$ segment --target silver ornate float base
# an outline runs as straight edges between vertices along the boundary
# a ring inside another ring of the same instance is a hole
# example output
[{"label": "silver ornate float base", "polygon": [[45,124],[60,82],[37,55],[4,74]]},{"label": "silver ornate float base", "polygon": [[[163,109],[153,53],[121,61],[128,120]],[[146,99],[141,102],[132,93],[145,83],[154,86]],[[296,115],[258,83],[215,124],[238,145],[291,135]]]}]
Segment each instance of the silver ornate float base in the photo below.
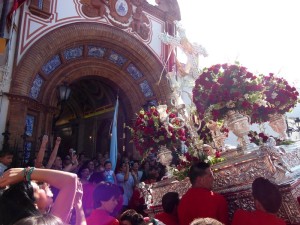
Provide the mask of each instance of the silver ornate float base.
[{"label": "silver ornate float base", "polygon": [[287,130],[287,126],[286,121],[284,116],[279,114],[275,114],[270,116],[269,125],[274,131],[278,133],[280,138],[285,139],[287,139],[286,130]]},{"label": "silver ornate float base", "polygon": [[[248,210],[254,209],[254,205],[251,193],[251,185],[254,179],[261,176],[265,177],[278,184],[283,197],[283,203],[278,214],[278,216],[284,219],[288,224],[293,225],[300,224],[300,206],[298,198],[300,197],[300,148],[296,145],[298,147],[292,148],[291,145],[281,159],[285,164],[287,171],[280,169],[276,166],[276,162],[270,157],[279,147],[270,148],[265,146],[258,150],[247,154],[241,155],[234,153],[237,151],[233,151],[227,156],[231,156],[227,160],[212,167],[215,176],[214,191],[215,191],[224,195],[228,201],[230,217],[231,218],[236,210],[240,208]],[[161,200],[163,195],[170,191],[177,191],[181,196],[187,191],[190,186],[190,183],[188,177],[184,180],[179,182],[174,179],[170,179],[159,182],[152,185],[148,186],[148,198],[151,198],[151,206],[149,203],[147,212],[150,214],[155,214],[161,210]]]}]

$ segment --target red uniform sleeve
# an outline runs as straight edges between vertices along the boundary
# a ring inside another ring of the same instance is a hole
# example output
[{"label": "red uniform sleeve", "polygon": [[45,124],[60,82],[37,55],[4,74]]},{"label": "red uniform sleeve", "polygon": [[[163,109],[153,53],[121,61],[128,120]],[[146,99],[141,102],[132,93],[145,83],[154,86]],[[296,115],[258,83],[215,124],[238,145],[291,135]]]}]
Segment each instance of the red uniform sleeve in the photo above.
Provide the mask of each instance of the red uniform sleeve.
[{"label": "red uniform sleeve", "polygon": [[232,219],[232,224],[230,225],[243,225],[244,223],[243,221],[242,210],[237,210],[234,214],[233,221]]},{"label": "red uniform sleeve", "polygon": [[219,205],[220,203],[220,207],[218,213],[218,220],[226,225],[229,225],[229,220],[228,205],[226,199],[222,196]]}]

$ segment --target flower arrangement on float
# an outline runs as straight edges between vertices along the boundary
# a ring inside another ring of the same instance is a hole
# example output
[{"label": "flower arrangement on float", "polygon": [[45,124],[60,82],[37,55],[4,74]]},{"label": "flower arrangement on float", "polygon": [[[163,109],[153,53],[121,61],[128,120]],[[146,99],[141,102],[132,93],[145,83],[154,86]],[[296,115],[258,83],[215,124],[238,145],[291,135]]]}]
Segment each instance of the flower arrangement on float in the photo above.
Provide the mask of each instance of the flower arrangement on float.
[{"label": "flower arrangement on float", "polygon": [[[136,119],[133,127],[129,127],[131,134],[131,139],[137,149],[144,158],[150,153],[160,154],[162,150],[166,148],[176,152],[180,162],[174,167],[169,167],[173,176],[180,180],[185,178],[188,174],[190,166],[195,162],[204,161],[210,163],[211,165],[224,160],[218,151],[213,153],[207,154],[191,145],[191,136],[188,129],[181,123],[183,122],[178,115],[176,111],[166,107],[166,105],[160,105],[156,107],[153,106],[147,110],[141,109],[137,115],[136,113]],[[208,143],[211,141],[209,130],[205,128],[203,123],[203,130],[198,132],[201,144]],[[186,148],[181,149],[183,145]]]},{"label": "flower arrangement on float", "polygon": [[204,68],[203,72],[195,82],[195,86],[193,89],[193,101],[196,106],[198,114],[200,119],[217,121],[224,120],[229,111],[237,111],[244,114],[250,115],[255,107],[257,107],[263,104],[263,98],[262,93],[264,88],[260,81],[260,78],[247,71],[247,68],[236,64],[232,65],[228,64],[217,64],[208,68]]},{"label": "flower arrangement on float", "polygon": [[211,153],[213,154],[208,154],[202,151],[197,151],[197,149],[189,149],[188,151],[180,156],[179,157],[180,160],[179,163],[173,171],[173,175],[179,180],[182,180],[189,176],[188,175],[190,168],[193,164],[201,161],[209,163],[211,165],[213,165],[217,163],[222,162],[225,160],[222,156],[221,158],[221,153],[218,151]]},{"label": "flower arrangement on float", "polygon": [[276,142],[276,145],[289,145],[294,143],[294,141],[288,140],[283,140],[279,138],[271,136],[268,135],[263,132],[250,131],[248,134],[250,142],[254,143],[258,146],[264,145],[266,143],[270,137],[273,137]]},{"label": "flower arrangement on float", "polygon": [[157,153],[162,145],[169,149],[173,150],[181,148],[182,142],[188,145],[188,131],[186,127],[182,126],[182,121],[172,109],[168,109],[164,104],[165,107],[159,107],[152,106],[147,110],[141,109],[137,115],[136,113],[136,119],[133,127],[129,127],[131,134],[131,138],[136,148],[140,153],[141,155],[146,156],[150,153]]},{"label": "flower arrangement on float", "polygon": [[269,121],[272,115],[282,115],[292,110],[296,105],[299,101],[298,98],[299,94],[295,87],[291,86],[284,78],[277,77],[271,73],[267,76],[261,76],[261,82],[264,87],[264,93],[266,104],[261,106],[255,105],[253,109],[252,118],[252,123],[258,123],[258,124]]}]

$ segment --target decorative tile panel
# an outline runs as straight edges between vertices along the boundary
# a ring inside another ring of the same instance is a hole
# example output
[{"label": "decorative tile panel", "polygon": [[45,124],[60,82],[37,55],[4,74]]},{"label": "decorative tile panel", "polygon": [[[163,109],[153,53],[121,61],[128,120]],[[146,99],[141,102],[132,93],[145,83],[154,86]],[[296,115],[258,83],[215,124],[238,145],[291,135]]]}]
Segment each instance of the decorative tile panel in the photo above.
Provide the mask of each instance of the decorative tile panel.
[{"label": "decorative tile panel", "polygon": [[54,57],[45,64],[42,67],[42,71],[47,75],[49,75],[51,73],[57,68],[61,65],[61,61],[59,55],[55,55]]},{"label": "decorative tile panel", "polygon": [[26,118],[26,135],[31,136],[33,135],[34,123],[35,117],[31,115],[27,115]]},{"label": "decorative tile panel", "polygon": [[153,96],[153,92],[147,81],[148,80],[145,80],[139,84],[142,92],[143,92],[144,96],[147,97],[151,97]]},{"label": "decorative tile panel", "polygon": [[28,163],[31,155],[32,146],[32,142],[25,142],[24,145],[24,163]]},{"label": "decorative tile panel", "polygon": [[30,93],[30,97],[34,99],[37,99],[38,98],[41,87],[42,86],[44,81],[43,80],[39,74],[37,74],[34,81],[33,82]]},{"label": "decorative tile panel", "polygon": [[143,75],[131,62],[127,68],[128,73],[136,80],[144,76]]},{"label": "decorative tile panel", "polygon": [[71,48],[64,51],[63,54],[65,59],[68,60],[76,58],[79,58],[83,56],[83,46],[78,46],[80,47]]},{"label": "decorative tile panel", "polygon": [[93,57],[102,58],[104,55],[106,51],[106,48],[99,47],[95,46],[88,46],[88,56]]},{"label": "decorative tile panel", "polygon": [[122,66],[127,60],[126,58],[113,51],[112,51],[109,57],[109,60],[114,63],[118,65],[118,66]]}]

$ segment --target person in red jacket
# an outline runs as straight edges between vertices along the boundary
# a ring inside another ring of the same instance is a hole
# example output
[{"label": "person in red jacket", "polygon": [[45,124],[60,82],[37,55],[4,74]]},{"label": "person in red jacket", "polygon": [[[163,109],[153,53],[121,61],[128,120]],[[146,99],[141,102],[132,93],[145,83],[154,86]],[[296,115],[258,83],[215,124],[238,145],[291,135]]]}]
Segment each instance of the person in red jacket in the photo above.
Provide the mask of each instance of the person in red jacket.
[{"label": "person in red jacket", "polygon": [[254,203],[256,210],[254,211],[237,210],[234,215],[232,225],[256,225],[260,224],[267,225],[286,225],[285,221],[277,217],[276,214],[281,206],[282,201],[282,197],[276,185],[270,182],[269,180],[261,177],[255,179],[252,185],[252,194],[254,199]]},{"label": "person in red jacket", "polygon": [[110,183],[104,182],[100,182],[96,187],[93,193],[94,205],[94,209],[89,217],[86,219],[87,225],[119,225],[119,222],[115,217],[111,216],[115,208],[118,204],[118,200],[120,195],[121,195],[120,189],[117,185]]},{"label": "person in red jacket", "polygon": [[176,192],[167,192],[162,198],[162,202],[163,212],[159,213],[155,215],[155,218],[162,222],[166,225],[179,225],[178,220],[178,214],[177,210],[179,202],[179,194]]},{"label": "person in red jacket", "polygon": [[227,203],[224,197],[221,195],[212,191],[213,184],[214,178],[209,164],[204,162],[199,162],[192,165],[189,172],[189,178],[192,186],[182,197],[179,204],[178,209],[179,225],[189,225],[194,219],[199,218],[207,218],[205,217],[213,218],[227,225],[229,224],[228,207]]}]

